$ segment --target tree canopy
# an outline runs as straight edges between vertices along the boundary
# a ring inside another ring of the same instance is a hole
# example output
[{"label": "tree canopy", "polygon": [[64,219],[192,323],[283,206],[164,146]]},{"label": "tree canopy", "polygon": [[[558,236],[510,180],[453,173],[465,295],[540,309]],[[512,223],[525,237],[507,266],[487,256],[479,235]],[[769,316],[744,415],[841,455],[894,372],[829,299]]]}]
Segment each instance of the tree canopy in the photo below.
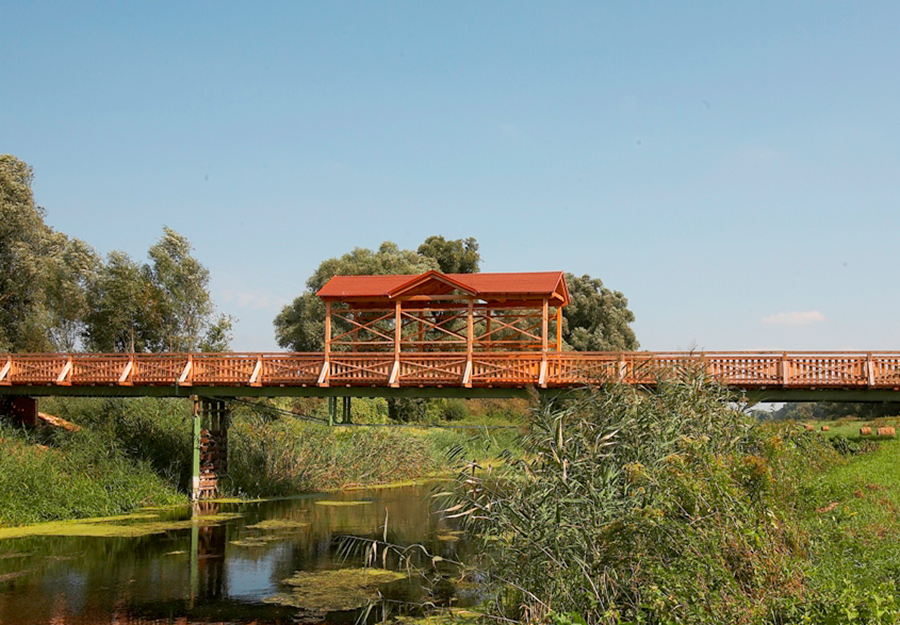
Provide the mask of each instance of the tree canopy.
[{"label": "tree canopy", "polygon": [[627,299],[621,292],[611,290],[605,287],[600,279],[585,275],[579,277],[567,272],[566,280],[571,300],[569,305],[563,308],[563,340],[570,349],[577,351],[632,351],[637,349],[639,345],[634,332],[630,325],[635,319],[633,312],[627,307],[628,303]]},{"label": "tree canopy", "polygon": [[277,343],[282,347],[298,351],[321,351],[324,347],[324,325],[325,309],[323,303],[315,294],[334,275],[365,275],[418,274],[441,269],[439,262],[432,256],[409,250],[401,250],[394,242],[386,241],[375,251],[364,248],[357,248],[341,257],[328,259],[322,262],[306,283],[306,290],[289,305],[285,306],[274,322]]},{"label": "tree canopy", "polygon": [[435,259],[442,273],[475,273],[479,272],[480,255],[478,251],[478,242],[473,238],[447,240],[442,236],[435,235],[427,238],[417,249],[418,254]]},{"label": "tree canopy", "polygon": [[44,351],[72,349],[77,342],[81,329],[81,320],[87,309],[85,287],[98,264],[98,257],[91,247],[79,240],[55,231],[44,223],[44,211],[35,204],[32,190],[33,172],[31,167],[13,155],[0,155],[0,351]]},{"label": "tree canopy", "polygon": [[232,321],[228,315],[215,316],[215,307],[208,289],[209,272],[192,254],[192,246],[186,238],[168,227],[164,227],[162,237],[147,251],[151,262],[141,266],[121,251],[111,252],[89,288],[91,307],[86,319],[84,337],[89,348],[98,351],[166,351],[179,352],[201,350],[221,351],[228,348]]},{"label": "tree canopy", "polygon": [[192,254],[191,244],[185,237],[164,226],[162,238],[149,250],[150,264],[136,264],[125,252],[112,251],[104,262],[87,243],[51,229],[44,221],[44,211],[35,204],[32,188],[33,168],[11,155],[0,155],[0,351],[73,351],[82,345],[95,351],[183,351],[199,349],[225,350],[230,339],[231,317],[218,317],[208,289],[209,272]]}]

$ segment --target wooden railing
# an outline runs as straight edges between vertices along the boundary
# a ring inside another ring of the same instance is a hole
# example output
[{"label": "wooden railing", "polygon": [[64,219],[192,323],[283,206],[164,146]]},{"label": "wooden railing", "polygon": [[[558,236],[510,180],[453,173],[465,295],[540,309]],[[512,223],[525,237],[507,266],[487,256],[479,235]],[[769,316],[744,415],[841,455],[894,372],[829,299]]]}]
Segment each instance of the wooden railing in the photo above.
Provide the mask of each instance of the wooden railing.
[{"label": "wooden railing", "polygon": [[42,386],[250,386],[257,387],[290,386],[362,386],[569,387],[606,381],[653,385],[661,378],[698,370],[729,386],[744,389],[776,388],[793,389],[900,389],[900,352],[627,352],[623,353],[599,352],[474,352],[470,359],[465,352],[427,353],[365,353],[337,352],[325,357],[324,353],[64,354],[0,354],[0,386],[13,387]]}]

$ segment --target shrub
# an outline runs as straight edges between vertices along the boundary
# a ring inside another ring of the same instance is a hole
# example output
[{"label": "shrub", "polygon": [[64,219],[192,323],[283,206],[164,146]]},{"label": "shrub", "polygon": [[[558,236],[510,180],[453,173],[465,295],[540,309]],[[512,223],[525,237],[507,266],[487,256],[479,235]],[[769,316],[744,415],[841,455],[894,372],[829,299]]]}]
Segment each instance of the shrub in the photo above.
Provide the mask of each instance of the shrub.
[{"label": "shrub", "polygon": [[553,620],[553,615],[577,615],[589,624],[636,623],[745,623],[773,619],[803,599],[803,535],[786,519],[785,506],[795,498],[803,478],[781,480],[780,472],[787,469],[805,475],[811,465],[838,461],[827,442],[793,428],[753,429],[753,421],[732,406],[726,392],[700,378],[663,382],[651,393],[617,384],[587,393],[585,397],[543,406],[534,412],[525,448],[529,458],[496,475],[480,478],[467,474],[461,484],[462,507],[456,508],[482,540],[483,563],[495,583],[495,616],[530,622]]}]

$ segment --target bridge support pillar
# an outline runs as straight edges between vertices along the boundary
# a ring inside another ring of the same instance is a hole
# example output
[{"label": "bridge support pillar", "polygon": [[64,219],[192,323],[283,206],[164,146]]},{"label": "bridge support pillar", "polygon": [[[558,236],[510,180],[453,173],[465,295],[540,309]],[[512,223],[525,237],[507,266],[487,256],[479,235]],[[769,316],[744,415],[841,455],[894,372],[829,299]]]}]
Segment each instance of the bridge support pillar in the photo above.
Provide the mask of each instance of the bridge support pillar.
[{"label": "bridge support pillar", "polygon": [[351,413],[351,403],[352,399],[349,395],[343,398],[342,424],[352,424]]},{"label": "bridge support pillar", "polygon": [[27,396],[12,396],[7,398],[0,398],[0,402],[4,404],[0,408],[4,412],[8,414],[16,422],[31,427],[37,426],[39,420],[38,413],[38,399]]},{"label": "bridge support pillar", "polygon": [[193,414],[193,442],[192,501],[217,498],[219,491],[219,480],[227,475],[227,435],[230,419],[230,409],[224,400],[213,398],[199,398],[195,396]]}]

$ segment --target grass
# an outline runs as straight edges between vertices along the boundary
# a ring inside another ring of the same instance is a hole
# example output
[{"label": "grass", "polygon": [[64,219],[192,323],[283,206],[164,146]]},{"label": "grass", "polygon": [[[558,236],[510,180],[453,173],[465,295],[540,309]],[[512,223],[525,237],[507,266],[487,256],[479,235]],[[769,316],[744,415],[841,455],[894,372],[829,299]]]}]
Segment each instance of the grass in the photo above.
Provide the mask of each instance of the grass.
[{"label": "grass", "polygon": [[88,429],[54,436],[49,446],[39,444],[39,439],[13,427],[0,425],[0,525],[18,525],[45,521],[115,515],[129,512],[144,506],[167,506],[186,502],[186,498],[156,473],[148,462],[129,457],[118,450],[112,440],[103,433]]},{"label": "grass", "polygon": [[[190,402],[183,400],[143,398],[122,399],[52,398],[41,401],[41,410],[82,426],[79,432],[49,430],[29,432],[0,424],[0,526],[127,513],[143,506],[163,506],[185,503],[190,485],[191,439]],[[331,428],[289,417],[260,414],[268,404],[259,401],[259,405],[236,404],[229,436],[229,480],[224,482],[226,493],[235,498],[283,497],[305,493],[369,487],[411,481],[448,472],[459,458],[482,461],[517,448],[518,430],[449,430],[433,428]],[[501,403],[478,404],[478,414],[462,414],[468,424],[508,424],[511,406]],[[386,421],[386,404],[377,400],[354,401],[354,419],[376,423]],[[323,410],[324,402],[304,402],[293,409]],[[460,402],[434,405],[461,416]],[[270,402],[283,410],[292,407],[288,399]]]}]

